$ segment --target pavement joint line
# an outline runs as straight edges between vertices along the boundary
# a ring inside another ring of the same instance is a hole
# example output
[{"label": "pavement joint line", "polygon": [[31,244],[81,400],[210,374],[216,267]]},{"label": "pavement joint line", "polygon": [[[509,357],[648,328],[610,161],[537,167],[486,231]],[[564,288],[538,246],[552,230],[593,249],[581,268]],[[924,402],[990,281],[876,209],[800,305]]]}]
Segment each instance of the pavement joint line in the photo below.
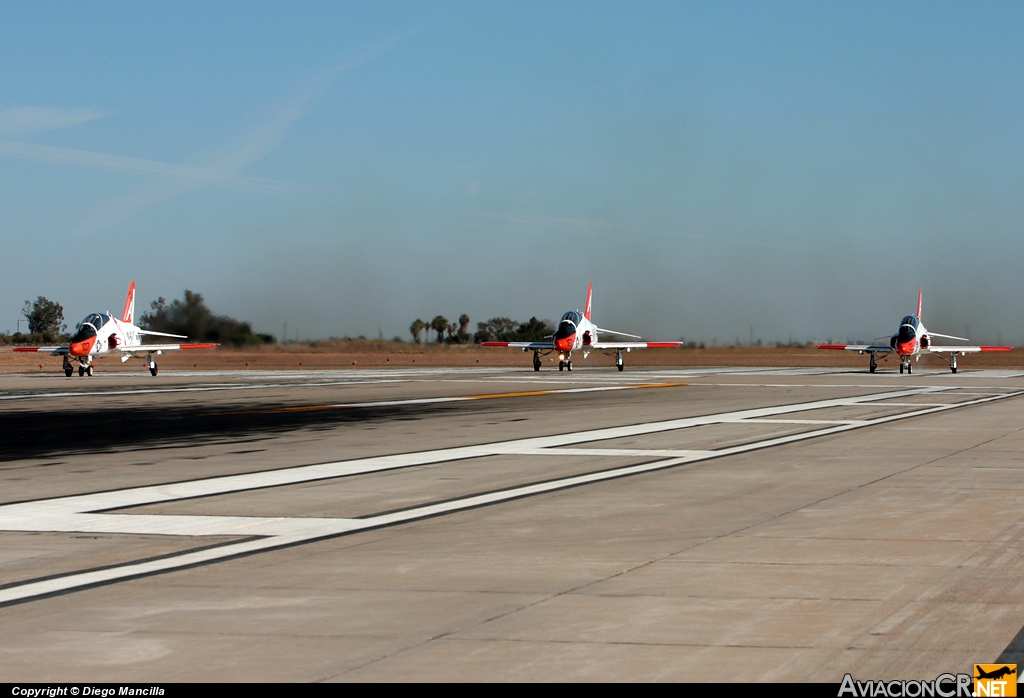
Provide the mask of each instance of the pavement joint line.
[{"label": "pavement joint line", "polygon": [[107,510],[278,486],[491,455],[499,455],[511,448],[560,454],[554,447],[733,421],[741,414],[750,418],[862,403],[936,391],[929,387],[918,387],[892,393],[831,399],[663,421],[413,453],[344,461],[84,495],[32,501],[0,506],[0,530],[138,534],[147,533],[188,536],[223,535],[249,536],[246,541],[170,556],[7,586],[0,590],[0,606],[126,580],[216,562],[270,550],[433,517],[537,495],[754,451],[896,421],[1024,395],[1024,390],[943,406],[932,406],[904,413],[776,437],[712,451],[699,452],[513,487],[356,519],[330,518],[209,516],[100,513],[96,510]]},{"label": "pavement joint line", "polygon": [[671,383],[649,383],[636,385],[606,386],[498,393],[461,396],[449,396],[355,403],[345,403],[286,407],[267,410],[240,411],[218,414],[269,414],[290,412],[382,407],[425,404],[433,404],[506,398],[614,391],[621,390],[679,387],[689,385],[688,383],[675,382]]}]

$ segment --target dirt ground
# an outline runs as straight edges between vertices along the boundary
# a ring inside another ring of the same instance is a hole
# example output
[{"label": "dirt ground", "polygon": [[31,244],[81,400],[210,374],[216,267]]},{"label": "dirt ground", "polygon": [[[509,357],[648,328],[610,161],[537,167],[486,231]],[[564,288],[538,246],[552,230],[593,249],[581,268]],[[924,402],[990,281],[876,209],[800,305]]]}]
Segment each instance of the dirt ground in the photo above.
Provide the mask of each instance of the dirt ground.
[{"label": "dirt ground", "polygon": [[[161,369],[220,370],[264,370],[405,367],[531,367],[531,354],[512,349],[486,348],[473,345],[437,346],[354,340],[268,346],[246,349],[224,348],[170,352],[156,358]],[[853,352],[825,351],[810,347],[740,346],[641,350],[625,354],[625,366],[685,366],[859,367],[867,367],[868,358]],[[61,358],[45,354],[13,352],[9,346],[0,349],[0,374],[61,371]],[[1024,347],[1007,352],[989,352],[958,357],[961,368],[1003,368],[1024,369]],[[106,355],[96,358],[97,371],[143,371],[143,363],[137,359],[121,364],[118,357]],[[613,367],[614,356],[595,351],[585,361],[578,351],[574,356],[574,365],[581,367]],[[949,365],[946,360],[934,356],[922,358],[917,365],[923,368],[941,368]],[[898,362],[893,357],[878,362],[881,370],[898,368]],[[545,366],[557,367],[557,355],[552,354],[543,358]]]}]

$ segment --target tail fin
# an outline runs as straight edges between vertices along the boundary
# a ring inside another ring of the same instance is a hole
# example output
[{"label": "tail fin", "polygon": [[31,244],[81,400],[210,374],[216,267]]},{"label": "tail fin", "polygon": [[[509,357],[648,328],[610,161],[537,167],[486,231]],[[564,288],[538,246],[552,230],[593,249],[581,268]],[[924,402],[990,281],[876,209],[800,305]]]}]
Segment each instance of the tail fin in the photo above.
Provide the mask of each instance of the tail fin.
[{"label": "tail fin", "polygon": [[916,316],[919,320],[921,318],[922,306],[923,286],[919,288],[919,295],[918,299]]},{"label": "tail fin", "polygon": [[135,299],[135,282],[134,280],[130,283],[121,320],[122,322],[133,323],[134,321]]},{"label": "tail fin", "polygon": [[591,320],[592,294],[593,283],[591,281],[588,286],[587,298],[585,307],[584,316],[588,321]]}]

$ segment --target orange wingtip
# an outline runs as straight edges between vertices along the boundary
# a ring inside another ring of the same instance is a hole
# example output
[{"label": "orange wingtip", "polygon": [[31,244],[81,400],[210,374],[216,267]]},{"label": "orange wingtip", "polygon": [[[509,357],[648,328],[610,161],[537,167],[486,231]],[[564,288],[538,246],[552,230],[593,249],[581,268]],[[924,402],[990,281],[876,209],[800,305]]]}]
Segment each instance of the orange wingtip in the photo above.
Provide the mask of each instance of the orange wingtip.
[{"label": "orange wingtip", "polygon": [[824,350],[845,350],[846,345],[818,345],[817,349]]},{"label": "orange wingtip", "polygon": [[185,344],[179,345],[179,349],[202,349],[211,348],[219,346],[219,343],[199,343],[195,344]]},{"label": "orange wingtip", "polygon": [[989,351],[1010,351],[1015,347],[1009,346],[981,346],[979,350],[984,352]]}]

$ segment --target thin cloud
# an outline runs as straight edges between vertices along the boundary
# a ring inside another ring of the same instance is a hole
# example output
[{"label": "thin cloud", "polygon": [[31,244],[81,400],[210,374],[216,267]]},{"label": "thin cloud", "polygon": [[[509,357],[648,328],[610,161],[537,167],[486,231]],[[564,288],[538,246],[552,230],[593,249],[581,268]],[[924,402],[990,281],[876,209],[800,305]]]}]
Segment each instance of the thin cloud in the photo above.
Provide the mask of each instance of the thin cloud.
[{"label": "thin cloud", "polygon": [[104,113],[89,109],[68,110],[49,107],[16,107],[0,111],[0,134],[12,137],[19,137],[34,133],[73,127],[103,117]]},{"label": "thin cloud", "polygon": [[330,188],[278,180],[220,173],[194,166],[166,163],[152,160],[14,141],[0,140],[0,155],[39,162],[62,164],[135,175],[214,184],[218,183],[230,188],[274,195],[313,198],[320,198],[337,193]]},{"label": "thin cloud", "polygon": [[308,81],[295,96],[276,108],[264,123],[244,134],[237,143],[198,165],[178,165],[92,152],[0,140],[0,155],[158,177],[160,181],[145,184],[126,194],[98,205],[87,214],[76,232],[83,236],[89,236],[124,222],[144,209],[178,197],[182,194],[209,186],[225,186],[269,193],[321,198],[337,193],[330,189],[242,175],[243,170],[259,160],[284,139],[292,125],[311,111],[313,103],[334,78],[390,51],[403,39],[420,31],[416,28],[399,34]]}]

